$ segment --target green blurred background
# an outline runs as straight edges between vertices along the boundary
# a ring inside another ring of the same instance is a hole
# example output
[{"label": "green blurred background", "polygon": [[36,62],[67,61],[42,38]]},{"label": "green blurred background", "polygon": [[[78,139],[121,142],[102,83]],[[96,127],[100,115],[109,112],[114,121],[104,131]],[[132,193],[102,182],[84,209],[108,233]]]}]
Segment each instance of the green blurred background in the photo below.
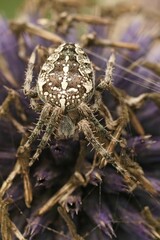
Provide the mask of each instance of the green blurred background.
[{"label": "green blurred background", "polygon": [[13,0],[9,1],[5,0],[0,0],[0,15],[1,15],[5,16],[9,18],[13,18],[16,14],[22,5],[24,1],[22,0]]}]

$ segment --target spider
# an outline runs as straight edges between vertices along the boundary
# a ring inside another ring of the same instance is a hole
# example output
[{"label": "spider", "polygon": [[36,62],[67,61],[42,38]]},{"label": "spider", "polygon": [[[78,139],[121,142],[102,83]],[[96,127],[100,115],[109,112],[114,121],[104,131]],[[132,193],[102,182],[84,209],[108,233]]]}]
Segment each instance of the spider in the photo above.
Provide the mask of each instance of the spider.
[{"label": "spider", "polygon": [[108,62],[105,78],[99,83],[97,87],[95,85],[95,76],[92,64],[89,58],[80,46],[79,44],[69,43],[63,43],[52,51],[47,58],[41,68],[35,86],[31,86],[33,83],[33,69],[35,64],[36,52],[40,47],[38,46],[33,52],[29,60],[24,87],[24,91],[25,95],[29,96],[31,100],[31,106],[34,110],[41,111],[37,124],[24,146],[24,150],[30,147],[33,141],[35,141],[44,127],[45,127],[45,131],[35,153],[30,162],[30,166],[36,160],[49,141],[50,137],[54,134],[57,139],[78,138],[80,133],[82,132],[88,141],[102,158],[105,159],[103,166],[106,164],[106,159],[111,159],[111,154],[107,152],[93,132],[95,131],[100,134],[105,134],[109,137],[109,133],[99,122],[94,115],[95,104],[90,102],[92,98],[100,98],[100,90],[106,89],[110,86],[112,78],[112,72],[114,59],[114,55],[112,54]]},{"label": "spider", "polygon": [[[112,73],[115,60],[114,54],[111,55],[108,61],[105,76],[96,86],[95,79],[94,69],[89,58],[79,44],[69,43],[63,43],[55,49],[47,49],[37,46],[31,55],[29,61],[24,84],[24,92],[30,99],[31,106],[35,111],[40,112],[40,116],[36,125],[28,139],[17,154],[19,159],[23,160],[28,150],[44,129],[44,133],[34,154],[29,161],[28,165],[31,166],[38,158],[52,136],[57,140],[68,139],[80,140],[80,151],[75,168],[75,171],[68,182],[43,206],[39,209],[37,214],[42,214],[49,210],[57,201],[66,207],[68,198],[78,186],[85,185],[89,182],[89,178],[96,166],[104,168],[109,161],[116,167],[116,169],[124,175],[127,180],[131,178],[118,161],[116,162],[112,153],[117,143],[121,143],[120,135],[128,120],[125,106],[120,93],[112,84]],[[113,121],[106,106],[102,102],[102,91],[109,90],[122,105],[123,118],[121,115],[117,120]],[[33,71],[36,60],[36,52],[42,49],[48,55],[41,68],[35,85],[33,78]],[[96,153],[94,161],[88,171],[83,163],[86,141],[91,144]],[[95,116],[96,111],[104,118],[106,124],[114,125],[114,134],[112,135],[99,121]],[[81,141],[81,135],[85,137],[85,141]],[[110,140],[109,145],[106,141]],[[31,200],[27,201],[29,205]],[[29,185],[29,181],[25,185]],[[30,194],[27,195],[31,199]],[[28,193],[31,191],[27,189]]]}]

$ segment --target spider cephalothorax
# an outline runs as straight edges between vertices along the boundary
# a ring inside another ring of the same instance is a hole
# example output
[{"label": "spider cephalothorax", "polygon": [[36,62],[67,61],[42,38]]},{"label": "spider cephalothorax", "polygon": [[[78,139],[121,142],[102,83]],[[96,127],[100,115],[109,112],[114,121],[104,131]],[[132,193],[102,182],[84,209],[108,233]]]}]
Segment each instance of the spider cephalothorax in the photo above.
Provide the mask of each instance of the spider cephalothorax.
[{"label": "spider cephalothorax", "polygon": [[59,46],[47,59],[43,65],[39,74],[37,82],[37,88],[38,94],[42,101],[47,102],[54,106],[59,106],[64,110],[68,110],[76,108],[82,101],[87,102],[89,101],[94,91],[95,81],[94,77],[94,73],[91,62],[88,57],[78,44],[74,44],[64,43]]}]

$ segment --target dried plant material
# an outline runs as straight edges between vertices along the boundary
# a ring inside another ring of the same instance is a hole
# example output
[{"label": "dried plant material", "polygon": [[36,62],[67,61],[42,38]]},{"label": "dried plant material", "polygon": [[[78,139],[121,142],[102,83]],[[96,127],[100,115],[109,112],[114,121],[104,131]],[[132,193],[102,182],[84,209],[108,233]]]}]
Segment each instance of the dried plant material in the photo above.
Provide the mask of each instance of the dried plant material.
[{"label": "dried plant material", "polygon": [[20,166],[19,162],[17,162],[14,167],[12,171],[7,178],[3,183],[0,189],[0,194],[2,197],[11,186],[15,177],[18,175],[16,174],[20,174]]},{"label": "dried plant material", "polygon": [[17,160],[20,166],[20,171],[23,178],[24,190],[24,194],[25,202],[27,207],[30,207],[32,200],[32,186],[30,181],[29,172],[29,159],[30,155],[29,152],[29,148],[26,150],[25,148],[25,155],[24,153],[24,149],[23,147],[25,143],[27,140],[27,136],[24,136],[21,141],[20,146],[18,149],[17,154]]},{"label": "dried plant material", "polygon": [[10,203],[10,201],[4,200],[3,201],[1,197],[0,203],[0,207],[1,211],[0,212],[0,219],[1,227],[2,239],[5,240],[12,240],[11,224],[8,214],[8,206]]},{"label": "dried plant material", "polygon": [[63,34],[67,32],[74,22],[78,22],[83,23],[95,25],[111,25],[113,22],[114,21],[110,18],[103,18],[99,16],[88,15],[76,14],[69,14],[66,12],[62,12],[58,17],[56,21],[55,22],[55,27],[57,31],[63,33]]},{"label": "dried plant material", "polygon": [[77,232],[76,227],[74,223],[69,216],[65,209],[61,207],[58,207],[58,210],[60,214],[66,223],[69,229],[72,239],[77,240],[84,240],[84,238],[77,234]]},{"label": "dried plant material", "polygon": [[21,103],[19,97],[18,93],[15,90],[5,87],[8,92],[8,94],[7,96],[0,107],[0,118],[3,118],[8,119],[19,132],[24,133],[24,129],[21,123],[20,123],[14,118],[10,112],[10,106],[13,101],[15,104],[16,111],[20,118],[24,121],[27,119],[25,114]]},{"label": "dried plant material", "polygon": [[5,77],[6,80],[11,84],[12,84],[13,87],[18,87],[18,84],[16,80],[13,75],[9,69],[9,67],[5,58],[1,55],[0,56],[0,69]]},{"label": "dried plant material", "polygon": [[149,207],[146,206],[142,211],[142,214],[144,218],[148,224],[151,231],[151,232],[156,239],[159,239],[160,237],[160,219],[158,218],[156,219],[152,214],[149,208]]},{"label": "dried plant material", "polygon": [[[79,187],[81,186],[85,186],[87,184],[87,180],[81,175],[82,174],[76,171],[65,185],[52,197],[40,208],[38,209],[37,213],[38,215],[42,215],[52,208],[55,204],[60,203],[60,204],[65,206],[66,202],[68,201],[68,197]],[[86,175],[89,177],[89,174]],[[88,172],[91,173],[91,171]]]},{"label": "dried plant material", "polygon": [[111,17],[116,18],[126,13],[131,13],[140,11],[141,9],[140,5],[132,1],[130,2],[132,3],[128,3],[123,1],[121,2],[116,3],[109,5],[111,6],[105,6],[105,5],[101,8],[102,10],[102,15],[107,15]]},{"label": "dried plant material", "polygon": [[29,23],[25,23],[13,22],[13,20],[10,24],[10,26],[12,30],[13,31],[17,33],[17,35],[19,35],[24,32],[26,32],[32,35],[35,35],[41,37],[54,43],[59,44],[63,42],[64,42],[63,39],[54,33],[52,33],[33,24]]},{"label": "dried plant material", "polygon": [[142,94],[137,97],[133,97],[129,96],[126,94],[126,100],[125,100],[127,104],[128,105],[133,108],[136,109],[138,109],[143,106],[144,103],[148,100],[153,101],[159,108],[160,106],[160,93],[152,92],[154,93],[146,93]]},{"label": "dried plant material", "polygon": [[132,125],[136,131],[139,135],[144,136],[145,134],[145,133],[144,129],[142,125],[138,119],[135,113],[129,108],[128,112],[129,110],[130,120]]},{"label": "dried plant material", "polygon": [[55,0],[54,2],[50,1],[34,0],[32,2],[26,1],[23,9],[28,12],[36,12],[38,8],[39,10],[40,8],[40,12],[44,14],[45,13],[51,10],[53,11],[53,7],[55,11],[61,11],[67,8],[67,9],[74,8],[78,8],[82,7],[86,5],[92,5],[94,4],[90,2],[92,1],[81,0],[83,1],[73,0]]},{"label": "dried plant material", "polygon": [[[120,163],[125,172],[130,174],[130,177],[126,177],[124,173],[124,178],[131,187],[131,189],[129,190],[133,191],[134,187],[137,187],[139,185],[143,188],[148,192],[154,195],[155,194],[156,196],[157,192],[152,184],[144,175],[144,174],[143,170],[139,164],[131,159],[126,155],[123,152],[122,155],[120,159]],[[130,184],[130,180],[134,182]]]},{"label": "dried plant material", "polygon": [[158,63],[149,62],[144,60],[142,63],[142,67],[143,66],[154,72],[158,75],[160,76],[160,64]]},{"label": "dried plant material", "polygon": [[17,228],[15,224],[10,220],[8,211],[8,207],[12,202],[12,200],[10,199],[4,199],[4,201],[1,197],[0,202],[0,220],[1,228],[2,240],[12,240],[13,238],[13,234],[18,238],[16,239],[22,240],[26,240],[22,235],[18,229]]},{"label": "dried plant material", "polygon": [[92,45],[106,47],[118,48],[122,48],[135,51],[139,49],[139,45],[134,43],[126,42],[121,42],[119,41],[115,42],[108,39],[106,39],[98,38],[95,33],[89,33],[91,34],[83,35],[81,39],[81,44],[84,48],[85,47]]}]

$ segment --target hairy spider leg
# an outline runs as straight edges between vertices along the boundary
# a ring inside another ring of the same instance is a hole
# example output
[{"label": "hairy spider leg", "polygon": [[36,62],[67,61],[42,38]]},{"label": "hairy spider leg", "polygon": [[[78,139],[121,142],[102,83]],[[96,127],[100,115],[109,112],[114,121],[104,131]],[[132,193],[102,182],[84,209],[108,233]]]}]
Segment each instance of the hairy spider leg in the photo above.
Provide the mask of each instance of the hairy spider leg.
[{"label": "hairy spider leg", "polygon": [[107,63],[105,74],[105,77],[101,81],[97,87],[97,89],[107,89],[112,85],[113,77],[113,72],[115,61],[115,57],[114,53],[112,53]]},{"label": "hairy spider leg", "polygon": [[[88,141],[93,147],[102,157],[102,159],[105,159],[105,163],[107,164],[107,159],[113,161],[113,157],[112,157],[110,152],[107,152],[107,151],[98,140],[96,136],[95,136],[89,122],[90,120],[98,130],[98,131],[110,139],[112,138],[108,131],[103,127],[95,117],[91,110],[90,109],[85,103],[81,103],[78,107],[78,109],[80,113],[86,119],[81,120],[78,124],[79,129],[83,132],[85,136]],[[113,68],[115,60],[115,58],[114,54],[112,54],[109,59],[108,64],[107,62],[107,67],[104,80],[102,80],[98,86],[98,87],[100,90],[104,90],[110,86],[112,82],[112,78]]]},{"label": "hairy spider leg", "polygon": [[86,103],[82,102],[78,107],[78,110],[82,116],[83,115],[86,119],[88,119],[93,123],[99,134],[101,134],[101,136],[106,137],[110,140],[112,139],[112,137],[109,131],[108,132],[106,128],[105,130],[105,128],[94,115],[92,110],[88,106]]},{"label": "hairy spider leg", "polygon": [[102,117],[104,118],[105,122],[105,127],[107,127],[110,131],[114,130],[118,123],[118,119],[113,120],[112,116],[109,110],[104,102],[103,103],[101,92],[96,90],[95,93],[95,101],[93,105],[90,107],[92,107],[92,111],[97,112],[99,112]]},{"label": "hairy spider leg", "polygon": [[[85,103],[81,103],[78,108],[79,111],[86,119],[81,120],[78,124],[79,128],[84,134],[87,140],[91,143],[93,147],[102,157],[102,158],[99,163],[99,167],[103,167],[107,164],[108,160],[113,161],[113,157],[111,155],[112,151],[107,151],[98,140],[95,136],[88,120],[90,120],[97,128],[99,132],[104,134],[111,140],[111,144],[108,146],[113,145],[112,149],[113,151],[114,147],[119,140],[118,139],[120,135],[120,133],[119,132],[118,137],[113,136],[101,125],[87,105]],[[97,87],[97,91],[110,90],[113,95],[118,99],[120,103],[123,103],[122,106],[125,110],[121,112],[126,112],[126,108],[123,101],[122,100],[122,95],[118,93],[116,89],[113,85],[112,87],[113,73],[113,69],[115,62],[115,57],[114,53],[112,53],[108,61],[104,79],[103,79]],[[128,119],[128,114],[125,114],[126,118],[126,121],[124,121],[124,117],[121,117],[121,123],[120,121],[121,128],[125,125]]]},{"label": "hairy spider leg", "polygon": [[42,129],[46,122],[46,120],[49,116],[50,110],[51,112],[52,106],[48,103],[46,104],[45,104],[43,108],[38,121],[36,125],[36,126],[31,134],[28,139],[24,146],[24,149],[26,149],[30,147],[32,143],[36,140]]},{"label": "hairy spider leg", "polygon": [[[48,52],[46,48],[39,45],[37,45],[34,49],[29,59],[28,66],[27,68],[25,81],[23,86],[23,90],[24,94],[30,97],[35,98],[38,96],[36,89],[36,86],[31,87],[31,86],[33,79],[33,70],[35,65],[36,59],[36,55],[40,56],[41,58],[47,53],[45,52],[49,53]],[[43,51],[43,54],[38,54],[38,53],[40,50]]]},{"label": "hairy spider leg", "polygon": [[[117,125],[110,143],[108,147],[108,148],[110,151],[109,152],[113,151],[118,141],[119,142],[120,142],[119,138],[120,138],[122,132],[126,125],[129,120],[128,110],[127,105],[124,100],[124,97],[123,92],[118,89],[112,85],[113,76],[113,72],[115,61],[115,57],[114,53],[112,53],[108,61],[104,79],[103,79],[97,87],[97,91],[109,90],[114,97],[119,101],[121,108],[121,113],[120,117],[116,120],[117,124]],[[105,158],[102,158],[100,164],[101,168],[102,167],[106,165],[106,161]],[[106,111],[105,107],[104,110]]]},{"label": "hairy spider leg", "polygon": [[98,91],[108,90],[120,103],[123,101],[124,101],[123,98],[123,93],[118,89],[117,91],[117,88],[113,86],[112,81],[113,83],[113,71],[115,63],[115,55],[116,54],[112,53],[107,63],[105,75],[105,77],[101,80],[96,89]]},{"label": "hairy spider leg", "polygon": [[[112,53],[107,63],[105,74],[104,78],[100,80],[100,82],[96,88],[95,95],[95,102],[93,108],[94,108],[106,119],[107,116],[107,120],[106,124],[110,126],[111,129],[117,126],[117,120],[113,121],[112,117],[110,113],[110,112],[105,104],[103,104],[102,96],[101,92],[105,91],[103,90],[108,90],[121,104],[122,100],[122,96],[119,91],[117,91],[116,87],[114,87],[112,83],[113,81],[113,71],[115,63],[115,57],[114,53]],[[109,120],[109,124],[108,122]]]},{"label": "hairy spider leg", "polygon": [[33,79],[33,71],[35,64],[36,58],[36,54],[39,48],[39,46],[36,46],[31,55],[29,59],[28,66],[27,68],[25,81],[23,86],[23,90],[24,94],[29,96],[30,97],[37,97],[37,95],[35,87],[31,88],[31,84]]},{"label": "hairy spider leg", "polygon": [[[53,134],[55,129],[56,129],[57,125],[60,121],[62,114],[63,110],[59,107],[55,107],[53,108],[52,109],[52,113],[49,120],[48,124],[47,124],[45,132],[41,140],[40,144],[39,144],[35,153],[31,159],[30,164],[31,166],[39,156],[47,144],[51,135]],[[46,119],[45,120],[46,122]]]},{"label": "hairy spider leg", "polygon": [[78,122],[78,126],[80,131],[84,133],[85,136],[89,143],[91,143],[91,144],[97,153],[101,155],[105,160],[105,161],[107,165],[107,160],[112,161],[113,161],[113,157],[112,157],[110,152],[107,152],[105,148],[101,145],[103,144],[99,142],[97,138],[94,134],[90,125],[90,124],[87,119],[82,119],[82,120]]},{"label": "hairy spider leg", "polygon": [[[78,108],[79,111],[81,115],[83,115],[88,122],[83,126],[81,128],[85,135],[87,140],[91,143],[93,147],[102,157],[102,158],[99,163],[99,168],[104,167],[107,163],[107,159],[112,160],[113,160],[113,157],[111,157],[112,152],[113,152],[116,145],[122,141],[120,138],[121,134],[122,131],[128,120],[128,114],[126,106],[124,105],[122,109],[123,111],[123,117],[120,117],[118,120],[119,124],[116,127],[114,131],[113,135],[103,127],[95,117],[91,110],[90,109],[85,103],[81,103]],[[89,124],[91,123],[95,126],[98,131],[98,136],[107,138],[110,142],[107,148],[107,150],[103,147],[99,140],[94,136],[94,133],[92,129],[92,127],[90,124],[90,129],[91,130],[86,131],[88,127],[86,125],[86,130],[85,129],[85,125]],[[93,143],[90,141],[93,140]],[[100,148],[99,146],[100,143]],[[99,151],[100,149],[100,153]]]}]

